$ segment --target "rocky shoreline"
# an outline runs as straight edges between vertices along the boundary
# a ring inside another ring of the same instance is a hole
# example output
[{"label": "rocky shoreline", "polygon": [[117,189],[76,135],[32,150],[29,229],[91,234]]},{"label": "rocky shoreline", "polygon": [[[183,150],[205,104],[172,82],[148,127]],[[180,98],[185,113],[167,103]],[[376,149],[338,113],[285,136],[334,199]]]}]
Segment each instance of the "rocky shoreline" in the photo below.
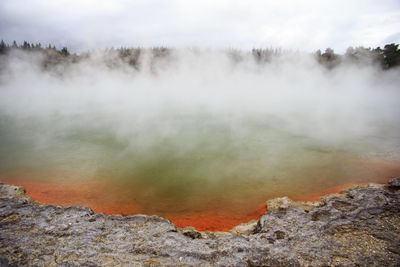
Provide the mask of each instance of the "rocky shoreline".
[{"label": "rocky shoreline", "polygon": [[324,197],[317,202],[294,202],[285,197],[267,201],[269,211],[256,222],[240,225],[228,232],[198,232],[191,228],[179,229],[166,219],[157,216],[137,215],[129,216],[96,214],[89,208],[78,206],[63,207],[56,205],[45,205],[37,203],[25,194],[22,187],[0,184],[0,266],[113,266],[118,265],[141,266],[313,266],[344,266],[351,265],[400,266],[400,178],[392,178],[387,185],[370,184],[364,187],[353,187],[345,189],[339,194],[335,194]]}]

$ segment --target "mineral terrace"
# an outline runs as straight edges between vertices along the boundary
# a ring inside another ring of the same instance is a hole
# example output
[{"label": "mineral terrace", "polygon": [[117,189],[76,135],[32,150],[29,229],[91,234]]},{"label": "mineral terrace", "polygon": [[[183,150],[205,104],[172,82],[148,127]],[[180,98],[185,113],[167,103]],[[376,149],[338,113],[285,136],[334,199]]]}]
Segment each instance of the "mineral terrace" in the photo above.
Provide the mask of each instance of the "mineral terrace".
[{"label": "mineral terrace", "polygon": [[287,198],[274,199],[267,202],[269,211],[256,222],[237,226],[230,232],[198,232],[191,228],[178,229],[166,219],[156,216],[137,215],[129,216],[96,214],[89,208],[77,206],[66,207],[39,204],[24,195],[24,188],[0,184],[0,265],[59,266],[113,266],[118,265],[141,266],[313,266],[328,265],[332,266],[361,265],[400,266],[400,178],[392,178],[387,185],[371,184],[365,187],[354,187],[344,190],[339,194],[324,197],[318,202],[294,202]]}]

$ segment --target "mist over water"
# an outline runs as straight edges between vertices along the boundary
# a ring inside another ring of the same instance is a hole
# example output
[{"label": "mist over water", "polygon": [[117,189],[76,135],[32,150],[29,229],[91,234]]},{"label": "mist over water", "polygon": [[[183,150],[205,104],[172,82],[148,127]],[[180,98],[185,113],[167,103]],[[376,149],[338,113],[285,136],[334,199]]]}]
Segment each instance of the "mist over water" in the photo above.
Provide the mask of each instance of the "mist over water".
[{"label": "mist over water", "polygon": [[235,211],[242,212],[272,197],[287,195],[297,198],[335,186],[351,183],[381,182],[387,179],[386,175],[399,175],[400,149],[400,81],[399,68],[383,71],[372,66],[342,65],[330,71],[317,63],[311,55],[299,53],[289,53],[274,57],[268,63],[260,64],[244,52],[242,61],[236,62],[226,51],[182,49],[173,51],[167,59],[151,63],[151,55],[141,55],[142,70],[138,71],[121,62],[110,68],[104,63],[110,55],[100,52],[92,54],[86,59],[69,66],[60,66],[59,72],[41,71],[41,54],[13,53],[7,57],[0,73],[0,178],[9,180],[67,184],[101,180],[119,186],[117,191],[107,187],[106,194],[138,206],[141,213],[174,214],[191,211],[201,212],[212,207],[225,208],[236,202]]}]

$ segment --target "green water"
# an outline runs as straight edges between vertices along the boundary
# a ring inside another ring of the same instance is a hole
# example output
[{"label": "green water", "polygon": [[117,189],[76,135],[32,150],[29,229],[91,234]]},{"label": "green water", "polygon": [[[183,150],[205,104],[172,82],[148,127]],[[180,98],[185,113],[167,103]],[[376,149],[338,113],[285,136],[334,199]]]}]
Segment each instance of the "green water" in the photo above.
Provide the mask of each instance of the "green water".
[{"label": "green water", "polygon": [[160,203],[171,212],[178,212],[196,206],[200,211],[207,208],[208,203],[230,201],[236,198],[248,198],[253,204],[275,196],[309,194],[347,183],[362,183],[382,180],[385,170],[375,171],[364,167],[371,161],[399,161],[399,152],[393,144],[400,144],[399,135],[394,134],[390,136],[382,130],[382,136],[355,135],[348,138],[322,138],[306,132],[295,131],[287,121],[271,115],[263,115],[248,117],[232,113],[220,114],[203,111],[189,112],[163,112],[147,117],[131,115],[117,117],[102,113],[55,114],[43,116],[15,116],[3,114],[0,118],[0,174],[2,178],[13,177],[18,180],[48,183],[69,183],[89,181],[109,181],[122,186],[124,192],[114,192],[116,198],[121,195],[150,212],[158,209],[154,203]]}]

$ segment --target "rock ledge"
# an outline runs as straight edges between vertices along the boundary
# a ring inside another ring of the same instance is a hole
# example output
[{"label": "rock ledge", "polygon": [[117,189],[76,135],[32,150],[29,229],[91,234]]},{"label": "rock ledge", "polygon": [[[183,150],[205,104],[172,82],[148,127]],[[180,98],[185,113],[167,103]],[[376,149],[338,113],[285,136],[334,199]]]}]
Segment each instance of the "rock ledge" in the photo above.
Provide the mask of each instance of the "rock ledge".
[{"label": "rock ledge", "polygon": [[0,183],[0,266],[8,265],[51,266],[114,266],[119,264],[133,266],[291,266],[351,265],[400,266],[400,178],[394,178],[389,180],[389,185],[370,184],[365,187],[353,187],[344,190],[340,193],[321,198],[319,202],[295,202],[285,197],[268,201],[269,212],[262,216],[258,221],[239,225],[230,232],[198,232],[190,227],[178,229],[169,221],[158,216],[136,215],[131,216],[94,214],[90,208],[77,206],[63,207],[56,205],[41,205],[24,195],[24,188]]}]

